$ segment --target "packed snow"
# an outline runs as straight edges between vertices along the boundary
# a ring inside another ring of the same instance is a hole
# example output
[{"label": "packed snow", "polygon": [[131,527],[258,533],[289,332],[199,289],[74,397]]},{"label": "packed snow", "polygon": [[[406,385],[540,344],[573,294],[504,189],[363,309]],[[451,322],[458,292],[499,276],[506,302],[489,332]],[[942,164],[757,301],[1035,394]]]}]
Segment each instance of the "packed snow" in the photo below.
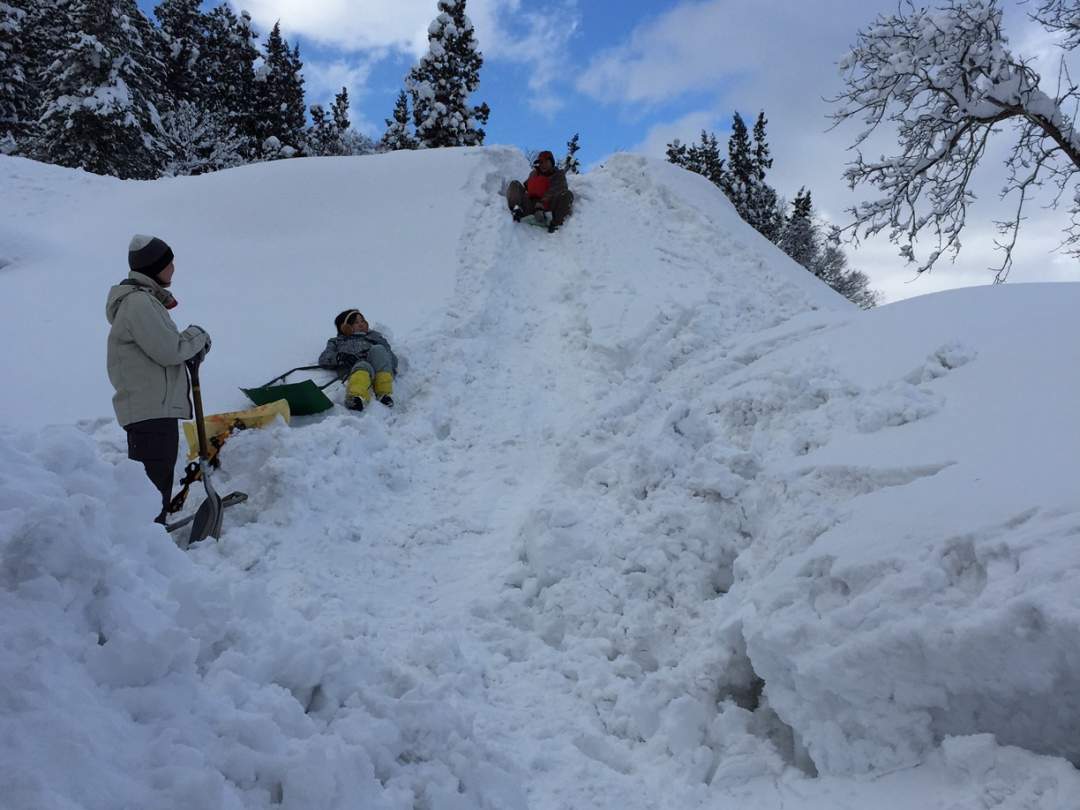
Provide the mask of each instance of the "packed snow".
[{"label": "packed snow", "polygon": [[[1006,285],[927,296],[861,313],[743,224],[715,186],[669,165],[626,154],[571,180],[576,212],[556,235],[510,221],[500,191],[529,168],[519,151],[495,147],[287,161],[137,184],[0,156],[0,372],[9,385],[0,455],[0,806],[14,810],[162,808],[655,810],[715,807],[910,810],[1076,810],[1080,785],[1080,495],[1076,488],[1080,284]],[[340,385],[328,388],[335,410],[232,436],[223,450],[217,489],[247,491],[250,500],[225,512],[223,536],[182,552],[151,522],[159,496],[127,453],[105,373],[105,292],[126,274],[126,244],[134,232],[159,234],[176,252],[174,320],[206,327],[214,341],[201,376],[208,413],[246,407],[240,390],[315,359],[339,310],[357,306],[405,359],[392,410],[344,411]]]}]

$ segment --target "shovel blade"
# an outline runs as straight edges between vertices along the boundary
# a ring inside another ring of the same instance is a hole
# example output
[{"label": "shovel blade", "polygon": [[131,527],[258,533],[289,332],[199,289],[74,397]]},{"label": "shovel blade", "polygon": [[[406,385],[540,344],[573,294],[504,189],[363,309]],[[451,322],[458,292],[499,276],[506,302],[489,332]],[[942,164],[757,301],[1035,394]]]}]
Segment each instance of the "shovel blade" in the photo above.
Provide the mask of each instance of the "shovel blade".
[{"label": "shovel blade", "polygon": [[188,540],[188,545],[200,542],[210,535],[216,538],[220,536],[223,509],[220,496],[213,492],[209,492],[207,498],[200,506],[194,517]]}]

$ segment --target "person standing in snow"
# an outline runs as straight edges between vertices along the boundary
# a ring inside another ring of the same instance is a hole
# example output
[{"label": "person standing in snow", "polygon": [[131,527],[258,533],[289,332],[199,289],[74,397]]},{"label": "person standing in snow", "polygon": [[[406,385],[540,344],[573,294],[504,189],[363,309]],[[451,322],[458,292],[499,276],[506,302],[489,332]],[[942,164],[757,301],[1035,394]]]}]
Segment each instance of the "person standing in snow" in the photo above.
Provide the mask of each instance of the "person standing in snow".
[{"label": "person standing in snow", "polygon": [[538,212],[549,211],[552,215],[548,228],[549,232],[553,232],[562,225],[566,217],[570,215],[574,198],[573,193],[569,190],[565,172],[556,167],[553,153],[547,150],[540,152],[534,164],[534,169],[523,183],[515,180],[510,183],[506,192],[507,203],[515,221]]},{"label": "person standing in snow", "polygon": [[141,462],[148,477],[162,495],[162,510],[154,521],[164,524],[171,496],[175,465],[179,448],[178,420],[192,418],[189,382],[185,363],[194,358],[202,359],[210,349],[210,337],[202,327],[192,325],[180,332],[168,313],[178,302],[168,290],[175,271],[173,251],[162,239],[138,234],[131,239],[128,251],[129,277],[110,289],[106,304],[106,317],[111,326],[107,343],[107,372],[114,389],[113,404],[117,420],[127,434],[128,458]]},{"label": "person standing in snow", "polygon": [[318,360],[318,365],[347,373],[345,407],[360,411],[371,401],[373,391],[378,401],[387,407],[393,407],[393,384],[398,365],[398,361],[387,339],[380,333],[371,329],[363,315],[357,309],[349,309],[338,314],[333,321],[338,334],[328,340]]}]

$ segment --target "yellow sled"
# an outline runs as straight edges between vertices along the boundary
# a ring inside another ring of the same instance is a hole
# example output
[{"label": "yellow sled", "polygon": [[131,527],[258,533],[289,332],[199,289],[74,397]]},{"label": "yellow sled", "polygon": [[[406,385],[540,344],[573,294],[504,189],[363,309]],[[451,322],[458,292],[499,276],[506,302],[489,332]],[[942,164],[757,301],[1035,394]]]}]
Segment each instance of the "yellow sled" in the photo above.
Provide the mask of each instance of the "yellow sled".
[{"label": "yellow sled", "polygon": [[[245,410],[209,415],[204,418],[205,433],[211,446],[209,451],[211,458],[216,455],[218,450],[231,433],[237,430],[263,427],[272,423],[280,416],[287,424],[292,416],[289,405],[286,399],[282,399]],[[193,460],[199,453],[196,425],[192,422],[183,422],[183,431],[189,448],[188,459]]]}]

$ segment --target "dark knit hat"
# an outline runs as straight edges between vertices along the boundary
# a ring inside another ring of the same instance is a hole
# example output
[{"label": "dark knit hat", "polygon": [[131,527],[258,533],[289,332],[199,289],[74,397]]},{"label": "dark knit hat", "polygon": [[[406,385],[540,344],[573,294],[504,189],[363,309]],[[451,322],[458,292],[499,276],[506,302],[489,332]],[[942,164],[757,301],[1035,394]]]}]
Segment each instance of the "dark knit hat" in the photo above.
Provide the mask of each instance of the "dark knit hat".
[{"label": "dark knit hat", "polygon": [[157,280],[158,274],[174,261],[174,256],[170,247],[162,240],[156,237],[136,234],[129,243],[128,260],[130,270],[141,273]]}]

